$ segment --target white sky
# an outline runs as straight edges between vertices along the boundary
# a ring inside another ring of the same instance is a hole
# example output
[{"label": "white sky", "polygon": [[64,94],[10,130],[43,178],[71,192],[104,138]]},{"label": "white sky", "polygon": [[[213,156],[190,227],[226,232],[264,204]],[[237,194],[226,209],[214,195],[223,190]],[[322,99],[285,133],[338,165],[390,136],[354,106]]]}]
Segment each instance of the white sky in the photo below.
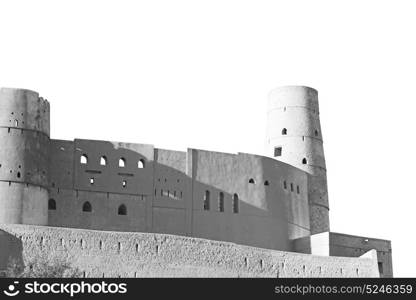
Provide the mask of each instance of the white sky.
[{"label": "white sky", "polygon": [[84,138],[155,144],[159,148],[183,150],[189,147],[228,152],[244,152],[262,154],[265,134],[267,94],[274,87],[287,84],[308,85],[319,90],[322,126],[328,173],[331,231],[388,239],[392,239],[394,276],[415,276],[414,237],[416,205],[414,170],[416,166],[415,132],[416,6],[413,1],[242,1],[156,1],[13,1],[0,2],[0,86],[29,88],[38,91],[51,102],[51,138],[63,139]]}]

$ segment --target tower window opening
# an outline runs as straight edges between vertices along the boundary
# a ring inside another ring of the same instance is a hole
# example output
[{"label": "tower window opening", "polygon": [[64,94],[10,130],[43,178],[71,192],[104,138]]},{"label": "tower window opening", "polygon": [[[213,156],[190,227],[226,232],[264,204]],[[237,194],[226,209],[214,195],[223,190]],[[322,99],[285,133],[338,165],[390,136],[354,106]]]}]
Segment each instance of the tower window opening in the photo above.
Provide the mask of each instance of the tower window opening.
[{"label": "tower window opening", "polygon": [[219,197],[218,208],[219,212],[224,212],[224,193],[222,192],[219,193]]},{"label": "tower window opening", "polygon": [[286,191],[287,187],[287,182],[285,181],[284,180],[283,185],[283,186]]},{"label": "tower window opening", "polygon": [[300,188],[298,184],[297,187],[297,194],[300,194]]},{"label": "tower window opening", "polygon": [[90,185],[93,185],[95,181],[95,179],[93,177],[89,179],[90,183]]},{"label": "tower window opening", "polygon": [[17,172],[17,178],[20,178],[21,177],[21,173],[19,172]]},{"label": "tower window opening", "polygon": [[140,169],[145,167],[145,161],[142,159],[141,158],[138,162],[138,168],[140,168]]},{"label": "tower window opening", "polygon": [[83,205],[82,207],[82,211],[85,212],[92,212],[92,207],[90,203],[91,202],[86,201]]},{"label": "tower window opening", "polygon": [[18,127],[19,121],[17,120],[14,121],[15,127]]},{"label": "tower window opening", "polygon": [[126,188],[127,186],[127,181],[125,180],[123,180],[122,183],[123,188]]},{"label": "tower window opening", "polygon": [[302,159],[302,164],[307,164],[307,159],[305,158]]},{"label": "tower window opening", "polygon": [[293,183],[290,183],[290,188],[292,193],[294,190],[294,188]]},{"label": "tower window opening", "polygon": [[127,215],[127,209],[125,205],[123,204],[119,206],[118,209],[118,215]]},{"label": "tower window opening", "polygon": [[275,147],[274,152],[274,157],[282,156],[282,147]]},{"label": "tower window opening", "polygon": [[81,155],[80,159],[80,163],[83,164],[87,164],[88,162],[88,158],[86,154],[82,154],[84,155]]},{"label": "tower window opening", "polygon": [[107,160],[106,156],[102,156],[100,159],[100,165],[105,166],[107,165]]},{"label": "tower window opening", "polygon": [[269,186],[269,181],[267,179],[264,183],[264,186]]},{"label": "tower window opening", "polygon": [[316,138],[317,137],[319,133],[318,130],[315,130],[314,135],[315,133]]},{"label": "tower window opening", "polygon": [[210,208],[210,193],[207,189],[207,191],[205,191],[204,197],[204,201],[203,206],[204,210],[209,210]]},{"label": "tower window opening", "polygon": [[282,135],[287,135],[287,130],[288,129],[284,128],[282,130]]},{"label": "tower window opening", "polygon": [[252,178],[250,178],[249,181],[250,184],[255,184],[255,180]]},{"label": "tower window opening", "polygon": [[238,194],[235,193],[233,196],[233,204],[232,202],[233,206],[232,204],[233,208],[233,213],[238,213],[239,211],[239,199]]},{"label": "tower window opening", "polygon": [[56,201],[53,199],[49,199],[48,204],[48,210],[56,210]]},{"label": "tower window opening", "polygon": [[125,158],[120,158],[119,161],[119,167],[125,167],[126,163],[126,162]]}]

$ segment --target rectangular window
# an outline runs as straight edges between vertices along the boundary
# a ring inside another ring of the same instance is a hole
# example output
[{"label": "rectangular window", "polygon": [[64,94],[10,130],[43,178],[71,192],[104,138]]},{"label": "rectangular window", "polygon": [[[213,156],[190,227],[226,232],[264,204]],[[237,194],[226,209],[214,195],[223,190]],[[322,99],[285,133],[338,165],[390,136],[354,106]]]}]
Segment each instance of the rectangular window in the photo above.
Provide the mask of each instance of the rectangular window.
[{"label": "rectangular window", "polygon": [[294,187],[292,182],[290,185],[291,191],[292,193],[294,191]]},{"label": "rectangular window", "polygon": [[225,193],[221,192],[219,194],[219,208],[218,206],[219,212],[224,212],[224,194]]},{"label": "rectangular window", "polygon": [[274,157],[277,157],[282,155],[282,147],[275,147],[274,150]]},{"label": "rectangular window", "polygon": [[297,187],[297,194],[300,194],[300,188],[298,184]]}]

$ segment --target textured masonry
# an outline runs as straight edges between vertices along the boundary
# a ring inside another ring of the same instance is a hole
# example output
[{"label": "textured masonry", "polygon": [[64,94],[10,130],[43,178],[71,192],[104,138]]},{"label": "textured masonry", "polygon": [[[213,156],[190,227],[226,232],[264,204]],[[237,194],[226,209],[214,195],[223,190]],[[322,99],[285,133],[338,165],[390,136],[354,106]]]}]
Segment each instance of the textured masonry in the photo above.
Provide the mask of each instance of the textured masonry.
[{"label": "textured masonry", "polygon": [[[46,255],[51,258],[58,257],[67,259],[87,277],[276,277],[378,277],[377,263],[374,249],[363,258],[331,257],[317,256],[256,248],[224,242],[162,234],[109,232],[24,225],[0,225],[0,244],[20,250],[12,252],[14,256],[25,261],[29,261],[39,255]],[[4,268],[6,257],[1,257],[0,268]]]}]

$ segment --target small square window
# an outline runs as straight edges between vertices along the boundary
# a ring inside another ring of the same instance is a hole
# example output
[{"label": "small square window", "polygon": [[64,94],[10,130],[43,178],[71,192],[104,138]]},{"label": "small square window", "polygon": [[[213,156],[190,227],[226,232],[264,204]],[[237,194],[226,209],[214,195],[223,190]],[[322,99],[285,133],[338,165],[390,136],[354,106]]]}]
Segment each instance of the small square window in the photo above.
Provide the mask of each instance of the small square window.
[{"label": "small square window", "polygon": [[277,157],[282,155],[282,147],[275,147],[274,152],[274,157]]}]

